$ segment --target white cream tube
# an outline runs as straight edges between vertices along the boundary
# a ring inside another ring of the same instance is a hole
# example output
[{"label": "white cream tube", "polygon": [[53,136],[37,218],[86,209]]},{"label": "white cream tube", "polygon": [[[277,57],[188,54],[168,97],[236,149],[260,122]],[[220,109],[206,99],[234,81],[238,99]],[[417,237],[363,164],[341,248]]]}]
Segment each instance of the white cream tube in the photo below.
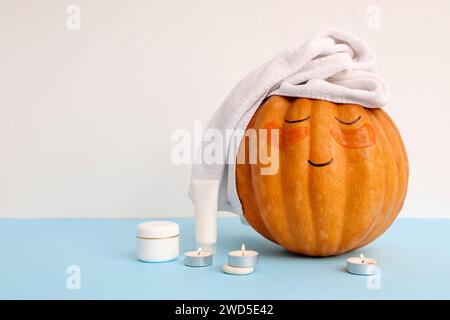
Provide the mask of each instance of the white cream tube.
[{"label": "white cream tube", "polygon": [[217,239],[217,218],[218,204],[219,184],[219,180],[214,180],[210,179],[206,180],[196,180],[192,180],[193,193],[193,197],[195,209],[195,222],[197,247],[213,252],[215,252]]}]

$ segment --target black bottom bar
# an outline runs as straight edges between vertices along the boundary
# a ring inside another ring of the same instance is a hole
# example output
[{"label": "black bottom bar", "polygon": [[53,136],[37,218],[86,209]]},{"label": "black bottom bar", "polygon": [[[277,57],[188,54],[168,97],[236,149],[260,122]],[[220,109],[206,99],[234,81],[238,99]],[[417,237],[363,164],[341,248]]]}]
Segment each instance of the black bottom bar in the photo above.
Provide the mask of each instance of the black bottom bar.
[{"label": "black bottom bar", "polygon": [[276,300],[272,301],[264,300],[250,300],[246,301],[236,300],[182,300],[120,301],[92,300],[50,301],[46,300],[40,301],[34,300],[30,301],[1,301],[0,308],[4,314],[9,309],[17,316],[23,312],[30,311],[37,316],[43,311],[46,315],[51,310],[65,310],[60,316],[79,316],[83,319],[96,313],[104,318],[107,313],[115,316],[122,315],[129,319],[133,317],[149,319],[273,319],[304,319],[316,315],[319,319],[328,316],[334,319],[339,316],[356,319],[360,318],[364,319],[375,316],[381,320],[387,317],[391,318],[394,310],[400,311],[403,319],[410,314],[416,316],[423,312],[429,319],[432,314],[448,316],[450,308],[450,301],[446,300],[435,301],[431,300],[369,300],[354,301],[344,300],[340,301],[332,300]]}]

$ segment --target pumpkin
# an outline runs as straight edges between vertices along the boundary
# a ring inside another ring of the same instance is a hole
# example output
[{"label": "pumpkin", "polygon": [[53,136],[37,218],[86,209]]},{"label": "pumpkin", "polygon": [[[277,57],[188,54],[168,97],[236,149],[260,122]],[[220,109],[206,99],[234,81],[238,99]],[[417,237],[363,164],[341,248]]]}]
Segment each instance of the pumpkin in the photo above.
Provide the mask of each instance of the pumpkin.
[{"label": "pumpkin", "polygon": [[[268,142],[274,129],[278,130],[279,142],[276,146],[279,156],[278,170],[272,174],[261,175],[261,168],[265,166],[258,158],[254,163],[238,161],[236,165],[236,185],[244,216],[248,222],[258,233],[292,252],[312,256],[327,256],[340,254],[366,245],[381,235],[394,221],[402,207],[407,190],[408,176],[408,160],[402,139],[395,125],[388,115],[380,108],[366,108],[353,104],[339,104],[321,100],[272,96],[264,101],[249,122],[247,129],[266,129]],[[245,135],[239,146],[238,157],[248,158],[251,145]],[[263,137],[257,139],[260,148]]]}]

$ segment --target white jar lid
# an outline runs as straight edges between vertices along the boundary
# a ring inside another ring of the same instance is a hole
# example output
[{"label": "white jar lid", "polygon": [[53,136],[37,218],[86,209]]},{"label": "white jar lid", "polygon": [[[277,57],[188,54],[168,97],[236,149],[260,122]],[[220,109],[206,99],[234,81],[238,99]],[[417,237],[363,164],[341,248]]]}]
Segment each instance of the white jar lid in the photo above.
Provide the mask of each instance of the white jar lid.
[{"label": "white jar lid", "polygon": [[137,227],[136,232],[136,236],[139,238],[152,239],[162,239],[167,238],[174,237],[179,235],[179,227],[176,223],[168,221],[153,221],[149,222],[140,223]]}]

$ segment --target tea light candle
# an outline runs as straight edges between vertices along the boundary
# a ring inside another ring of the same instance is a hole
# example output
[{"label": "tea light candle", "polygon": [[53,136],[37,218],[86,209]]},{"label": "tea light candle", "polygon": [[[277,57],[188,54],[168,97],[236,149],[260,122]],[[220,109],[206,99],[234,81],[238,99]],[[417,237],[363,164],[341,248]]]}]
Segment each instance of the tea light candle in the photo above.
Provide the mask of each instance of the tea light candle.
[{"label": "tea light candle", "polygon": [[185,253],[184,263],[186,266],[195,267],[200,267],[209,266],[212,264],[213,260],[213,255],[212,253],[208,251],[204,251],[200,248],[196,251],[190,251]]},{"label": "tea light candle", "polygon": [[241,249],[242,250],[231,251],[228,256],[229,260],[229,265],[233,267],[243,268],[250,267],[254,267],[257,263],[258,256],[258,252],[250,250],[246,250],[244,244],[242,244]]},{"label": "tea light candle", "polygon": [[361,254],[360,257],[356,257],[348,258],[347,261],[347,271],[350,273],[358,275],[372,275],[376,274],[378,268],[377,267],[377,260],[369,258],[365,258],[363,254]]}]

